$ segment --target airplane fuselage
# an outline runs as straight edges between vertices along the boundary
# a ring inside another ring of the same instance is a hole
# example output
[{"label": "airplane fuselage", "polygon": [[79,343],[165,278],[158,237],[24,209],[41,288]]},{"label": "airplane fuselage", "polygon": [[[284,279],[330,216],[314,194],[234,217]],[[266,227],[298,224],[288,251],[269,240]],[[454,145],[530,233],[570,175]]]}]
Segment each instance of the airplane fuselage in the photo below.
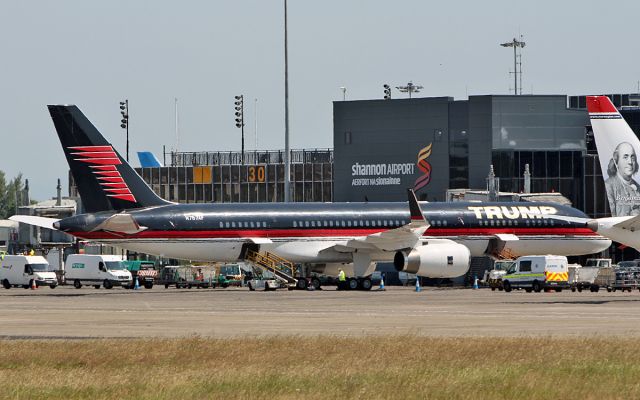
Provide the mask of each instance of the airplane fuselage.
[{"label": "airplane fuselage", "polygon": [[[411,221],[407,203],[345,203],[175,204],[126,211],[144,230],[130,234],[95,229],[115,212],[82,214],[59,221],[59,229],[75,236],[92,241],[103,242],[134,251],[180,259],[229,262],[243,259],[247,244],[297,263],[347,263],[352,261],[352,253],[336,251],[335,246],[345,245],[349,240],[404,226]],[[423,213],[430,226],[422,237],[423,242],[435,238],[450,239],[468,247],[472,256],[482,256],[496,250],[507,250],[510,255],[537,254],[579,255],[601,252],[610,245],[610,241],[595,233],[582,223],[560,221],[543,217],[552,214],[576,217],[587,217],[583,213],[573,208],[552,203],[420,203]],[[385,261],[393,259],[393,253],[380,252],[374,258]]]}]

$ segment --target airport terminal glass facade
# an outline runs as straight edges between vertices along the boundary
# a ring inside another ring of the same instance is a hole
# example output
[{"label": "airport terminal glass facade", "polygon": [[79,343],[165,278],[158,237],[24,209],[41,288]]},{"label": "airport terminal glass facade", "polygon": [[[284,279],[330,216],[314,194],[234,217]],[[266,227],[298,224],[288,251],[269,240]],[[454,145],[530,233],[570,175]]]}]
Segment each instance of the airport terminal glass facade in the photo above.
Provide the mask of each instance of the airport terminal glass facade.
[{"label": "airport terminal glass facade", "polygon": [[500,191],[521,193],[524,188],[524,181],[523,174],[528,163],[531,176],[531,192],[538,193],[543,192],[559,192],[572,201],[573,204],[582,204],[583,170],[583,151],[494,151],[492,159],[496,176],[500,177]]}]

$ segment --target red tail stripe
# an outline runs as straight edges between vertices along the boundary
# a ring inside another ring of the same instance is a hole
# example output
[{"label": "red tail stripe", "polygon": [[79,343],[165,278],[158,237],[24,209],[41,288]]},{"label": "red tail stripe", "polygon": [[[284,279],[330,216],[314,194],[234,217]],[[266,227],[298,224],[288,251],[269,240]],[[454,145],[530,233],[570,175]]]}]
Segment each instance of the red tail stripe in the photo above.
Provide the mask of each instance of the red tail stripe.
[{"label": "red tail stripe", "polygon": [[68,147],[68,149],[75,150],[85,151],[88,152],[113,151],[113,150],[112,146],[108,145],[104,146],[76,146]]},{"label": "red tail stripe", "polygon": [[87,163],[92,164],[113,165],[117,165],[121,164],[121,161],[117,158],[89,158],[87,159],[76,159],[76,161],[86,162]]},{"label": "red tail stripe", "polygon": [[116,152],[112,151],[108,151],[110,152],[82,152],[70,153],[73,155],[90,158],[117,158]]},{"label": "red tail stripe", "polygon": [[95,174],[95,175],[107,177],[119,177],[122,175],[117,171],[97,171],[93,173]]}]

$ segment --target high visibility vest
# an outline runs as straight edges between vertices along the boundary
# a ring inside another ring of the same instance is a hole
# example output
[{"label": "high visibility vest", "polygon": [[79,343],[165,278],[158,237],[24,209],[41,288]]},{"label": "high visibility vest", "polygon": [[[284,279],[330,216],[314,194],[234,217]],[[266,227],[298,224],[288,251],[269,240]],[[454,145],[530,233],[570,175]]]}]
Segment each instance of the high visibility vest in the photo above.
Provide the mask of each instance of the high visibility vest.
[{"label": "high visibility vest", "polygon": [[338,277],[339,281],[344,281],[346,280],[346,276],[344,271],[340,271],[339,275]]}]

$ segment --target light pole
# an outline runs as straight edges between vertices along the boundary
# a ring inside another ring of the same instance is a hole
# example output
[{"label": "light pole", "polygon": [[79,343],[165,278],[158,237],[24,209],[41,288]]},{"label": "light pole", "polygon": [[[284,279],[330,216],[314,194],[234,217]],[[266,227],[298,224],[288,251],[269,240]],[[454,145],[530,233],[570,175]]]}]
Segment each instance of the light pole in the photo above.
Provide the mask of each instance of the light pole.
[{"label": "light pole", "polygon": [[421,88],[423,90],[423,86],[418,85],[414,85],[411,81],[405,86],[397,86],[396,89],[397,89],[401,92],[405,93],[409,93],[409,98],[413,97],[412,96],[412,93],[419,93]]},{"label": "light pole", "polygon": [[[518,96],[518,80],[517,57],[517,49],[525,47],[525,41],[519,41],[515,38],[510,42],[503,43],[499,46],[506,47],[513,47],[514,51],[514,94]],[[520,71],[520,76],[521,78],[522,71]],[[522,89],[519,90],[522,91]]]},{"label": "light pole", "polygon": [[290,202],[291,198],[290,181],[291,168],[289,134],[289,127],[288,80],[288,45],[287,22],[287,0],[284,0],[284,36],[285,80],[285,149],[284,160],[285,164],[284,179],[284,202]]},{"label": "light pole", "polygon": [[129,124],[128,99],[124,99],[126,100],[120,102],[120,110],[122,118],[120,127],[126,130],[126,161],[129,162],[129,129],[128,131]]},{"label": "light pole", "polygon": [[243,108],[243,95],[235,96],[235,103],[234,101],[235,109],[235,119],[236,127],[241,129],[241,163],[244,164],[244,131]]},{"label": "light pole", "polygon": [[346,89],[347,91],[346,87],[340,87],[341,92],[342,90],[343,97],[343,101],[346,101]]}]

